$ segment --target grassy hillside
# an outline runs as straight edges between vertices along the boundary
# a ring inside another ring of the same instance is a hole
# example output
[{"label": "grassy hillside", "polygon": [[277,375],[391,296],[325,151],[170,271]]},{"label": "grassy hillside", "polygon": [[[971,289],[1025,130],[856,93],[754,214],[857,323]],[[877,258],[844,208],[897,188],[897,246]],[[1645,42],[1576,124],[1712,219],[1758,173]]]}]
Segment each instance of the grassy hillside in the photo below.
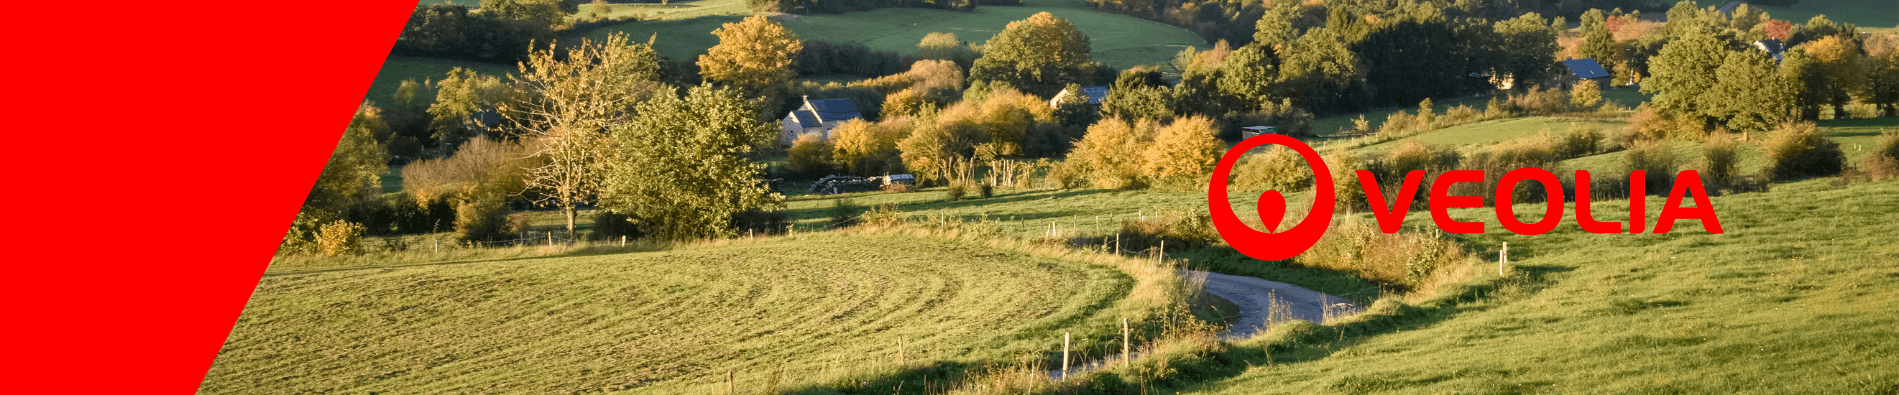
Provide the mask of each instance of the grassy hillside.
[{"label": "grassy hillside", "polygon": [[[705,393],[723,390],[726,371],[736,371],[739,386],[747,391],[831,385],[902,372],[912,375],[950,374],[960,366],[1026,355],[1034,359],[1059,348],[1062,332],[1075,332],[1078,339],[1119,337],[1118,318],[1142,312],[1141,296],[1154,292],[1114,266],[1043,257],[1005,248],[933,238],[881,235],[849,237],[830,235],[686,248],[664,252],[323,271],[275,271],[264,278],[202,385],[201,393],[405,392],[557,393],[634,390],[643,393]],[[895,365],[900,338],[908,365]],[[1148,279],[1172,278],[1172,271],[1157,270]]]},{"label": "grassy hillside", "polygon": [[[1508,241],[1516,281],[1490,281],[1421,306],[1392,309],[1363,323],[1318,329],[1275,347],[1270,359],[1248,360],[1256,365],[1234,376],[1190,386],[1182,393],[1521,393],[1889,393],[1899,388],[1899,314],[1899,246],[1889,241],[1899,226],[1899,181],[1833,187],[1824,179],[1775,186],[1772,192],[1717,196],[1713,202],[1727,233],[1705,234],[1695,221],[1684,222],[1668,235],[1596,235],[1582,233],[1571,219],[1551,234],[1535,236],[1505,235],[1491,218],[1489,234],[1469,238],[1475,244],[1494,247]],[[1626,218],[1626,203],[1600,201],[1595,208],[1601,217]],[[1490,218],[1488,210],[1463,210],[1452,216],[1469,220]],[[1649,199],[1651,219],[1661,200]]]},{"label": "grassy hillside", "polygon": [[[932,9],[892,8],[832,15],[785,15],[779,21],[803,39],[839,43],[856,43],[880,50],[909,54],[916,53],[916,44],[929,32],[952,32],[965,41],[981,43],[1001,30],[1009,23],[1043,11],[1068,19],[1091,38],[1094,57],[1112,67],[1123,68],[1143,64],[1163,64],[1187,45],[1205,48],[1209,45],[1187,30],[1129,16],[1095,11],[1076,0],[1028,0],[1023,7],[978,6],[974,13]],[[717,43],[717,38],[709,33],[723,24],[740,20],[740,14],[630,23],[600,28],[586,35],[599,40],[616,31],[623,31],[640,40],[658,32],[657,48],[661,54],[677,59],[691,59]]]},{"label": "grassy hillside", "polygon": [[[1790,7],[1760,7],[1775,19],[1786,20],[1796,23],[1804,23],[1815,15],[1824,15],[1830,20],[1843,23],[1853,23],[1869,30],[1891,32],[1895,27],[1899,27],[1899,7],[1895,7],[1893,2],[1884,0],[1804,0]],[[1697,4],[1703,7],[1713,6],[1718,7],[1724,4],[1729,0],[1696,0]]]},{"label": "grassy hillside", "polygon": [[419,82],[439,80],[455,67],[469,68],[485,75],[502,76],[517,70],[513,64],[444,59],[391,55],[386,59],[371,85],[365,97],[369,100],[379,103],[389,103],[403,80],[411,79]]}]

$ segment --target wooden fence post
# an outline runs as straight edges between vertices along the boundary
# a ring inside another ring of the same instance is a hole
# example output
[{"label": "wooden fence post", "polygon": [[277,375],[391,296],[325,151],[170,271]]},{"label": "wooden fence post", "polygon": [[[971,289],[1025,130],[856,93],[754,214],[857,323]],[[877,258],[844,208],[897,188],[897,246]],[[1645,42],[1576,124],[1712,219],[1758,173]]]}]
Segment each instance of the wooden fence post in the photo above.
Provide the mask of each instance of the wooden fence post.
[{"label": "wooden fence post", "polygon": [[1505,276],[1505,266],[1508,260],[1508,245],[1505,241],[1500,252],[1499,269],[1499,276],[1501,277]]},{"label": "wooden fence post", "polygon": [[1131,333],[1128,319],[1123,317],[1122,321],[1124,338],[1123,336],[1123,364],[1124,368],[1131,366]]},{"label": "wooden fence post", "polygon": [[1062,366],[1061,370],[1062,372],[1062,379],[1065,380],[1068,375],[1070,360],[1070,333],[1065,332],[1064,335]]},{"label": "wooden fence post", "polygon": [[627,236],[623,235],[620,241],[620,247],[625,247],[626,245],[627,240]]},{"label": "wooden fence post", "polygon": [[727,382],[727,394],[732,395],[736,394],[734,378],[734,371],[728,369]]}]

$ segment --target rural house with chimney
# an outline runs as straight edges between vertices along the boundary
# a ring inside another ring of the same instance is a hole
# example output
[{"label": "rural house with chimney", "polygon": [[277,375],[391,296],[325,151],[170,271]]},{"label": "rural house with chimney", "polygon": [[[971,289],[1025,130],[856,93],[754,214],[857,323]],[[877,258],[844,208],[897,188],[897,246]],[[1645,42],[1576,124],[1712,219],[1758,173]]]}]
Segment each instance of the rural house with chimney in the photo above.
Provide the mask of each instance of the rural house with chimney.
[{"label": "rural house with chimney", "polygon": [[781,122],[782,133],[780,139],[781,144],[790,145],[800,136],[806,134],[816,134],[819,138],[829,140],[829,131],[846,121],[862,117],[852,100],[847,98],[814,100],[804,95],[802,106],[788,114]]}]

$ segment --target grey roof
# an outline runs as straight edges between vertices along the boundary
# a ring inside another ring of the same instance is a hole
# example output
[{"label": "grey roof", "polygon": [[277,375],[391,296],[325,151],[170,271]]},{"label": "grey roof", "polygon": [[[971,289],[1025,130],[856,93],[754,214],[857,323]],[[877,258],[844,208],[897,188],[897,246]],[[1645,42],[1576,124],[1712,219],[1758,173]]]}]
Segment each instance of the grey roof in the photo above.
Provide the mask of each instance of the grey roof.
[{"label": "grey roof", "polygon": [[808,122],[801,118],[800,123],[806,127],[815,127],[827,123],[836,123],[861,118],[859,111],[852,100],[848,98],[838,99],[820,99],[816,100],[806,99],[807,106],[810,110],[799,110],[814,117]]},{"label": "grey roof", "polygon": [[791,113],[791,116],[796,119],[801,127],[809,128],[818,127],[819,125],[818,118],[811,111],[801,110],[796,110]]},{"label": "grey roof", "polygon": [[1567,60],[1562,62],[1573,74],[1580,78],[1584,79],[1607,78],[1613,76],[1601,66],[1593,59],[1589,58]]},{"label": "grey roof", "polygon": [[1081,88],[1081,93],[1088,97],[1090,104],[1101,104],[1101,103],[1109,93],[1109,86],[1086,86]]}]

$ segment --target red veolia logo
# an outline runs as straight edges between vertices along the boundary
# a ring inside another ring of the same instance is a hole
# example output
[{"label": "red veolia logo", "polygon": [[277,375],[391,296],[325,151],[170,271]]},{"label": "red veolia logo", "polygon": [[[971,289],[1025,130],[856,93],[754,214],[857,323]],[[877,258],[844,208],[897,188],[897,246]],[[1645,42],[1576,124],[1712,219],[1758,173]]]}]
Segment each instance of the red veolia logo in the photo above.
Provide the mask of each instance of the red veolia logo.
[{"label": "red veolia logo", "polygon": [[[1305,251],[1317,242],[1330,225],[1335,204],[1335,192],[1330,170],[1316,152],[1298,140],[1282,135],[1268,134],[1246,139],[1228,151],[1216,166],[1208,192],[1210,214],[1217,231],[1235,249],[1256,259],[1269,260],[1289,259]],[[1287,203],[1284,196],[1277,191],[1266,191],[1257,199],[1258,216],[1270,233],[1254,230],[1240,220],[1229,203],[1227,188],[1231,169],[1244,154],[1253,148],[1267,144],[1275,144],[1288,147],[1298,153],[1313,171],[1315,183],[1312,210],[1295,226],[1282,232],[1278,228],[1286,212]]]},{"label": "red veolia logo", "polygon": [[[1209,211],[1216,229],[1229,245],[1251,257],[1264,260],[1286,260],[1306,251],[1324,235],[1332,220],[1336,197],[1331,171],[1316,152],[1297,139],[1281,135],[1260,135],[1243,141],[1225,153],[1215,168],[1208,191]],[[1268,231],[1260,233],[1240,220],[1230,205],[1227,188],[1232,168],[1247,151],[1268,144],[1282,145],[1298,153],[1313,171],[1315,181],[1312,208],[1305,218],[1287,230],[1279,230],[1288,203],[1279,191],[1265,191],[1257,200],[1258,217]],[[1566,207],[1565,190],[1553,172],[1538,168],[1523,168],[1506,172],[1497,184],[1493,202],[1498,223],[1512,233],[1534,236],[1552,231],[1561,221]],[[1668,233],[1678,220],[1698,219],[1708,233],[1724,233],[1696,170],[1684,170],[1677,175],[1651,233]],[[1429,205],[1432,219],[1441,230],[1451,233],[1485,233],[1485,223],[1452,220],[1447,209],[1483,207],[1483,197],[1450,195],[1452,184],[1486,181],[1484,170],[1453,170],[1442,173],[1431,182]],[[1389,204],[1372,171],[1355,171],[1382,232],[1395,234],[1401,227],[1425,176],[1423,171],[1407,172]],[[1625,223],[1594,220],[1592,215],[1589,172],[1577,170],[1574,179],[1575,222],[1587,233],[1623,234]],[[1543,218],[1527,224],[1517,218],[1513,209],[1514,186],[1525,181],[1541,183],[1547,196]],[[1644,171],[1634,171],[1628,176],[1629,213],[1626,230],[1629,234],[1643,233],[1647,225]],[[1681,207],[1684,197],[1693,197],[1695,207]]]}]

